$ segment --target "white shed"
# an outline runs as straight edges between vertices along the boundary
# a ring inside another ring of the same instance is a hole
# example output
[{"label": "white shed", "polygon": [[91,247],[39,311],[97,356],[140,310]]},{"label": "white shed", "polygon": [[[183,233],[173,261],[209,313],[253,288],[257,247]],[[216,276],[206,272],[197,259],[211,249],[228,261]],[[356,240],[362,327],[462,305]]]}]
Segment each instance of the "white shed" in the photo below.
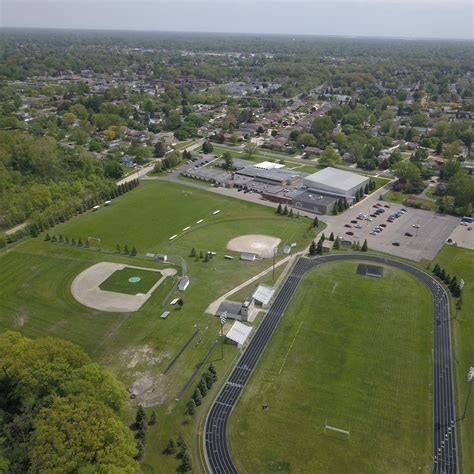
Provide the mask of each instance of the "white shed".
[{"label": "white shed", "polygon": [[252,331],[252,327],[244,324],[239,321],[235,321],[231,328],[226,335],[226,340],[231,343],[237,344],[239,348],[243,347],[247,341]]}]

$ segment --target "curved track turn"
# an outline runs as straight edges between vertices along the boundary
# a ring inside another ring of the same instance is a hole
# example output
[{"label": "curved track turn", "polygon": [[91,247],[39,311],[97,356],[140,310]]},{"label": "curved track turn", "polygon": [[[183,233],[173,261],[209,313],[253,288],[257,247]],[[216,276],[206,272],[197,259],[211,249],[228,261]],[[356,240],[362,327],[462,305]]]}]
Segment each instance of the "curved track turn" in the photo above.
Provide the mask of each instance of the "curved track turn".
[{"label": "curved track turn", "polygon": [[342,260],[363,260],[392,266],[406,271],[422,280],[431,290],[433,298],[433,461],[433,474],[457,474],[457,454],[454,399],[451,353],[449,302],[445,289],[429,274],[415,267],[392,259],[377,256],[348,254],[325,256],[313,260],[300,257],[247,348],[240,357],[211,408],[206,423],[204,443],[208,468],[214,474],[239,474],[232,459],[227,442],[227,426],[230,414],[272,334],[290,301],[303,275],[310,269],[323,263]]}]

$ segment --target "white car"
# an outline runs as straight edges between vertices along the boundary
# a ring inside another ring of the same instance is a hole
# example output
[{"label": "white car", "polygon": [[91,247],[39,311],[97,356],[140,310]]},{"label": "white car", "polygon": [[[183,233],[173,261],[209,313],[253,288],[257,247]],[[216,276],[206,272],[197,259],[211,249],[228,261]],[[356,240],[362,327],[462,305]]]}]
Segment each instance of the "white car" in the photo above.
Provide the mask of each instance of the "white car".
[{"label": "white car", "polygon": [[469,224],[465,222],[460,222],[460,225],[466,226]]},{"label": "white car", "polygon": [[420,224],[413,224],[412,227],[415,228],[419,229],[421,227]]},{"label": "white car", "polygon": [[368,221],[373,221],[373,218],[369,217],[366,217],[365,220]]},{"label": "white car", "polygon": [[370,235],[376,236],[378,234],[374,231],[370,232]]},{"label": "white car", "polygon": [[362,226],[359,224],[353,226],[355,227],[353,228],[362,229]]}]

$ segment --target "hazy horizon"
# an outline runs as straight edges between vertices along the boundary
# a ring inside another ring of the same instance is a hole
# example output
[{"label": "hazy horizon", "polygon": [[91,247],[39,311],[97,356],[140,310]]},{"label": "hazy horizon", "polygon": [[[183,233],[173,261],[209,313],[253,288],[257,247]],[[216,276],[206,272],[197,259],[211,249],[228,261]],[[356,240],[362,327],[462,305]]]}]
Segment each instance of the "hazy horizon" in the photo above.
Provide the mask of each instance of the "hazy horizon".
[{"label": "hazy horizon", "polygon": [[27,28],[159,32],[192,33],[309,35],[330,36],[423,39],[450,39],[473,40],[473,7],[470,1],[457,0],[346,0],[330,2],[326,0],[298,1],[239,0],[229,1],[205,0],[180,0],[176,1],[156,0],[3,0],[0,10],[0,28]]}]

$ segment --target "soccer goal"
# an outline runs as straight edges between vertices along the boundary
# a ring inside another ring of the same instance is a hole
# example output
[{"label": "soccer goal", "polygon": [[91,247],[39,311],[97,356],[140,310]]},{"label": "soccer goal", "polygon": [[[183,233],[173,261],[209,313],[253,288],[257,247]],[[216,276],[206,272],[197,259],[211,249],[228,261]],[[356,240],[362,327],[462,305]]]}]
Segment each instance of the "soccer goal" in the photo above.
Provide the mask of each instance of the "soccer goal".
[{"label": "soccer goal", "polygon": [[100,238],[92,237],[88,237],[87,239],[89,248],[92,250],[101,250],[101,240]]}]

